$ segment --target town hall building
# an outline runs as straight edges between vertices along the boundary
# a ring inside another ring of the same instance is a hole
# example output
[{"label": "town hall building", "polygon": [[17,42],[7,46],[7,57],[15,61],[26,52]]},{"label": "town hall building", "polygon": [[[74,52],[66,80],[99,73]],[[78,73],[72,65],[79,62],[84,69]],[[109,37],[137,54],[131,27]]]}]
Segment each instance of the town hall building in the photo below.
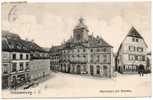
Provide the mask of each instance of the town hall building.
[{"label": "town hall building", "polygon": [[84,24],[84,19],[80,17],[79,22],[74,28],[73,31],[73,36],[68,40],[64,43],[58,46],[55,46],[51,47],[49,55],[50,55],[50,60],[51,70],[65,72],[67,73],[80,74],[95,76],[104,77],[111,77],[114,69],[113,66],[113,47],[109,44],[101,37],[100,36],[94,37],[92,33],[92,35],[89,35],[89,31],[88,27]]}]

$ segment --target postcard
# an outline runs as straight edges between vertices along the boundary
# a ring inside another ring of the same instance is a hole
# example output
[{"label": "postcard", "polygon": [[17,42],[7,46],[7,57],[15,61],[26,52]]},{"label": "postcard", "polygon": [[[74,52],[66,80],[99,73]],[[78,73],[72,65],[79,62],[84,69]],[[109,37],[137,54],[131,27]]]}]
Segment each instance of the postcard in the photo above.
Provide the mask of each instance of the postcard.
[{"label": "postcard", "polygon": [[28,2],[2,2],[1,7],[1,25],[2,63],[1,67],[2,71],[1,73],[2,83],[2,98],[57,98],[91,98],[96,97],[100,98],[107,97],[151,97],[152,93],[151,82],[152,82],[151,77],[152,60],[151,53],[151,2],[147,1],[141,2],[115,2],[68,2],[64,3],[60,2],[56,3],[50,2],[42,2],[40,3],[36,2],[32,3]]}]

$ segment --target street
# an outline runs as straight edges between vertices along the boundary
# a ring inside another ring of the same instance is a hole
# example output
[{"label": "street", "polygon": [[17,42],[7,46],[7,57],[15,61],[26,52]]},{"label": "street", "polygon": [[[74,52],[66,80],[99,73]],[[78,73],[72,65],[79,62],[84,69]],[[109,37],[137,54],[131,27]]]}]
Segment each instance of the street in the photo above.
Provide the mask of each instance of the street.
[{"label": "street", "polygon": [[103,79],[105,78],[87,76],[71,74],[58,72],[57,73],[53,72],[51,72],[50,79],[41,83],[36,87],[24,90],[16,90],[16,92],[22,91],[27,92],[31,92],[31,94],[25,94],[27,93],[21,94],[14,94],[8,90],[3,90],[2,95],[3,97],[8,98],[14,98],[33,97],[115,97],[117,96],[122,97],[122,96],[126,97],[145,96],[151,96],[151,74],[145,74],[144,77],[141,77],[137,74],[129,75],[117,74],[117,77],[110,79]]}]

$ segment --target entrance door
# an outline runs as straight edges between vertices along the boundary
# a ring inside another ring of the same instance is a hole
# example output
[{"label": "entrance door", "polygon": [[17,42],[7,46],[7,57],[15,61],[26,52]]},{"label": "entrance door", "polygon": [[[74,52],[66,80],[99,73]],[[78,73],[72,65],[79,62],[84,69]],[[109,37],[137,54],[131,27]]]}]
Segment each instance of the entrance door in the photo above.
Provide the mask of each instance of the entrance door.
[{"label": "entrance door", "polygon": [[17,83],[16,76],[13,76],[13,80],[11,84],[11,87],[16,89],[17,85]]},{"label": "entrance door", "polygon": [[2,89],[5,89],[9,87],[8,84],[8,77],[3,77],[2,80]]},{"label": "entrance door", "polygon": [[104,77],[108,77],[108,70],[107,66],[103,66]]},{"label": "entrance door", "polygon": [[79,64],[77,67],[77,74],[81,74],[81,68]]},{"label": "entrance door", "polygon": [[96,66],[96,71],[97,69],[96,74],[100,75],[100,66]]},{"label": "entrance door", "polygon": [[90,74],[93,75],[93,66],[90,66]]},{"label": "entrance door", "polygon": [[67,72],[70,73],[70,65],[68,65],[68,68]]},{"label": "entrance door", "polygon": [[43,77],[45,77],[45,72],[43,72]]}]

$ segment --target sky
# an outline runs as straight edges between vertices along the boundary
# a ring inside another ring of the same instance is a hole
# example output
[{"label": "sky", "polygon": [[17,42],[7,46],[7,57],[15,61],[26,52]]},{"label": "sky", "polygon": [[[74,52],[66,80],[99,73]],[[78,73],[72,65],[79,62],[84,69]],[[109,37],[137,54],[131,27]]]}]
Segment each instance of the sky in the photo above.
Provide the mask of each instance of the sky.
[{"label": "sky", "polygon": [[81,16],[85,19],[84,22],[88,27],[89,31],[89,35],[93,33],[94,37],[98,35],[111,45],[113,46],[115,52],[116,52],[120,44],[123,40],[132,26],[134,26],[137,30],[143,37],[149,48],[151,48],[151,2],[95,2],[93,3],[17,3],[12,4],[8,3],[3,3],[1,8],[2,12],[2,17],[1,15],[2,23],[2,30],[7,30],[19,34],[22,39],[34,40],[37,44],[43,47],[50,47],[54,45],[58,45],[67,40],[73,35],[73,28],[78,24],[78,20]]}]

